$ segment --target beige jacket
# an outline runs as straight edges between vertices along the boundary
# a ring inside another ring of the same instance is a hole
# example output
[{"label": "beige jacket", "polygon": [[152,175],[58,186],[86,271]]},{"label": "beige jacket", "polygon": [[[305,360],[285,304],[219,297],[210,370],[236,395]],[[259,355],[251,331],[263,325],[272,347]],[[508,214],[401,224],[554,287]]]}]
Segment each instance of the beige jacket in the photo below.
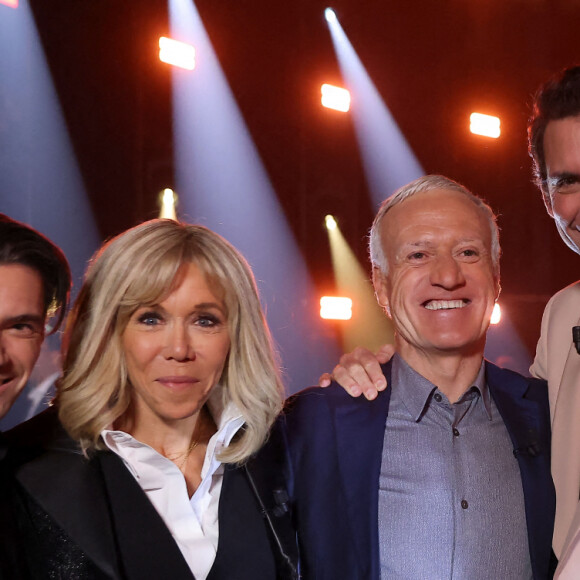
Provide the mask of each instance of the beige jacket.
[{"label": "beige jacket", "polygon": [[[572,340],[572,327],[580,324],[580,280],[555,294],[547,304],[542,321],[541,335],[537,347],[536,357],[530,371],[534,376],[548,380],[550,408],[552,423],[552,474],[556,491],[556,513],[553,546],[555,552],[561,563],[559,570],[562,580],[566,577],[562,568],[566,561],[572,562],[572,547],[579,545],[576,559],[580,559],[580,359]],[[580,578],[580,566],[576,570],[576,578]],[[566,565],[566,573],[571,571]]]}]

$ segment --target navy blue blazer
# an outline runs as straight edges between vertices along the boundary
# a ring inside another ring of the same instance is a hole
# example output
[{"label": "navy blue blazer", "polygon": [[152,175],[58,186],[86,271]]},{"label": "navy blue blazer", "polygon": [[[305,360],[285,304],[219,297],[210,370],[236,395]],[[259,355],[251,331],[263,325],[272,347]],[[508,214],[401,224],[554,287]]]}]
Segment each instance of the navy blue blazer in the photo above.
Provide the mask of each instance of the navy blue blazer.
[{"label": "navy blue blazer", "polygon": [[[390,389],[380,393],[375,401],[351,397],[337,384],[326,389],[314,388],[306,390],[291,398],[278,426],[287,438],[289,463],[287,476],[299,541],[302,572],[305,579],[378,580],[380,576],[378,523],[378,491],[385,423],[389,407]],[[486,363],[486,376],[490,391],[510,435],[521,473],[532,567],[535,580],[550,578],[555,562],[551,548],[555,505],[555,494],[550,472],[550,424],[547,387],[544,381],[526,378],[514,372]],[[390,382],[390,363],[382,368]]]}]

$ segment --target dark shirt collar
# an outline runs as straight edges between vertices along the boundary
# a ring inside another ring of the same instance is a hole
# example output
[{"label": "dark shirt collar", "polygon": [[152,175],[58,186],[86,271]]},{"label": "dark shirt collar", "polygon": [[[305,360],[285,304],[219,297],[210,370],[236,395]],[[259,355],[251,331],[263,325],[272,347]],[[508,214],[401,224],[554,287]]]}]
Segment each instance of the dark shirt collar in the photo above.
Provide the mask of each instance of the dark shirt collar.
[{"label": "dark shirt collar", "polygon": [[[444,395],[436,386],[409,366],[397,352],[392,359],[391,382],[397,385],[401,399],[416,422],[420,421],[426,409],[436,394]],[[480,395],[482,400],[487,417],[491,421],[492,415],[490,395],[485,376],[485,361],[483,361],[479,371],[472,385],[467,388],[465,392],[456,404],[459,404],[475,395]]]}]

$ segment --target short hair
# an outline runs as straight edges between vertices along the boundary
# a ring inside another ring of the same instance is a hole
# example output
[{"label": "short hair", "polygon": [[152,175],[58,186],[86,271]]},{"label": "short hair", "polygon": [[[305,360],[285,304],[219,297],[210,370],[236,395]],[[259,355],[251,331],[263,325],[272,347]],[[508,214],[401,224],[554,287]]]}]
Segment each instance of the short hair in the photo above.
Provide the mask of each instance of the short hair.
[{"label": "short hair", "polygon": [[105,447],[99,433],[119,419],[130,407],[132,396],[121,339],[131,315],[141,306],[159,302],[171,292],[178,271],[185,264],[193,263],[201,269],[210,285],[223,295],[231,344],[222,375],[212,394],[221,398],[220,405],[231,401],[237,405],[245,421],[242,434],[219,456],[224,462],[242,463],[259,449],[266,439],[270,428],[282,406],[283,390],[278,361],[261,307],[258,293],[250,267],[238,251],[219,235],[204,227],[163,219],[145,222],[117,236],[103,246],[90,263],[85,280],[67,323],[63,377],[57,388],[56,403],[61,421],[71,436],[79,441],[85,452]]},{"label": "short hair", "polygon": [[26,266],[37,272],[42,279],[44,312],[45,316],[56,315],[56,319],[49,333],[55,332],[62,322],[66,313],[71,286],[71,274],[69,265],[63,252],[47,238],[29,226],[0,213],[0,265],[9,265],[13,264]]},{"label": "short hair", "polygon": [[575,66],[563,70],[540,87],[535,94],[532,115],[528,124],[528,141],[529,153],[533,160],[535,180],[543,195],[547,206],[551,205],[547,183],[547,174],[544,147],[544,138],[546,127],[550,121],[559,120],[568,117],[580,115],[580,66]]},{"label": "short hair", "polygon": [[380,223],[390,209],[417,194],[439,189],[449,190],[462,194],[476,205],[488,221],[491,235],[491,256],[494,276],[499,279],[500,246],[499,239],[499,229],[497,225],[497,219],[492,209],[484,200],[470,192],[467,188],[455,181],[440,175],[428,175],[419,178],[400,188],[382,203],[373,222],[369,236],[369,252],[372,265],[377,268],[384,274],[388,274],[388,262],[383,249],[380,231]]}]

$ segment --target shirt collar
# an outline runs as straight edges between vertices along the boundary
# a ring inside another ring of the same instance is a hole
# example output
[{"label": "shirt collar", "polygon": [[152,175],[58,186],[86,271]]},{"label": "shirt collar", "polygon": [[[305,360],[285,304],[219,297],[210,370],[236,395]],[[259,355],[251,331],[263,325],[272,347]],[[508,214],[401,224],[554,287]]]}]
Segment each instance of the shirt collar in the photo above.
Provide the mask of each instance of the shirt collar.
[{"label": "shirt collar", "polygon": [[[217,432],[210,438],[202,471],[202,479],[209,470],[214,471],[221,463],[216,457],[223,449],[229,445],[235,435],[244,424],[244,420],[237,406],[231,401],[226,403],[220,393],[214,397],[215,391],[223,392],[219,384],[214,389],[207,404],[213,419],[217,427]],[[155,455],[164,463],[169,461],[149,446],[139,441],[129,434],[123,431],[110,428],[101,431],[101,437],[109,449],[121,457],[135,477],[139,478],[139,469],[136,469],[135,461],[129,458],[134,454],[131,449],[147,449],[146,455],[138,454],[146,461],[151,461],[152,456],[151,451]]]},{"label": "shirt collar", "polygon": [[[438,388],[432,383],[408,365],[409,364],[396,352],[392,359],[391,376],[391,382],[396,385],[400,392],[401,399],[416,422],[420,421]],[[483,361],[478,373],[471,386],[467,388],[461,399],[474,389],[481,395],[487,417],[491,420],[492,415],[490,395],[485,376],[485,361]]]}]

